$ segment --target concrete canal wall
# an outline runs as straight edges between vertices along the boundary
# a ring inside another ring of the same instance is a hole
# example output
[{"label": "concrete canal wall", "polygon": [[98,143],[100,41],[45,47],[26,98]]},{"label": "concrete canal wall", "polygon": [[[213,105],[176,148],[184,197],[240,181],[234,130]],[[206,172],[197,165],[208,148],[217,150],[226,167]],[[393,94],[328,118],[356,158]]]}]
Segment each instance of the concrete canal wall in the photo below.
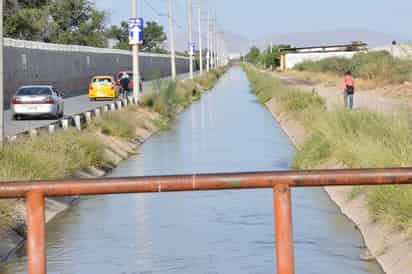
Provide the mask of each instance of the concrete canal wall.
[{"label": "concrete canal wall", "polygon": [[[95,75],[114,75],[117,71],[124,70],[131,70],[132,66],[131,51],[97,48],[80,46],[52,44],[10,39],[5,38],[4,43],[4,79],[5,99],[6,105],[19,86],[33,84],[50,84],[64,92],[67,96],[76,95],[87,92],[88,85],[91,77]],[[167,55],[144,53],[140,53],[140,71],[143,78],[147,79],[156,76],[165,77],[170,75],[170,57]],[[185,73],[189,71],[189,59],[185,57],[176,57],[176,67],[177,73]]]}]

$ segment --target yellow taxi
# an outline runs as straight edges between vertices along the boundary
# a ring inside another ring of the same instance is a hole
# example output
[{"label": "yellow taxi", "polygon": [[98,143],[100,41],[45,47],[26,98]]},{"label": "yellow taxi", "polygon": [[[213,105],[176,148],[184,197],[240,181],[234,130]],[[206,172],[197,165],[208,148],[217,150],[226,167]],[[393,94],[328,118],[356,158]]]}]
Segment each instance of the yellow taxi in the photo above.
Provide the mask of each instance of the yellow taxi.
[{"label": "yellow taxi", "polygon": [[119,94],[118,90],[115,85],[115,81],[113,77],[111,76],[96,76],[92,78],[89,88],[89,98],[90,100],[94,100],[102,98],[115,99],[117,98]]}]

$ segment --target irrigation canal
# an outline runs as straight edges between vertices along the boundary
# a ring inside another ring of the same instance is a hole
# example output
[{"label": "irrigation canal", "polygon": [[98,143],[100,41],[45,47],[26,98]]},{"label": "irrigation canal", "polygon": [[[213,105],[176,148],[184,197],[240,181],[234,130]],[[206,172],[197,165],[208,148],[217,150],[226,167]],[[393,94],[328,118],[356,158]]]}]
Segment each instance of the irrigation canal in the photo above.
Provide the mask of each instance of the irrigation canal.
[{"label": "irrigation canal", "polygon": [[[272,190],[254,190],[248,191],[201,192],[102,196],[86,198],[50,223],[47,228],[48,272],[57,274],[170,273],[180,274],[185,273],[275,273],[275,267]],[[138,155],[120,166],[110,176],[162,175],[195,173],[256,171],[288,169],[295,150],[286,136],[267,110],[255,100],[244,72],[239,68],[232,68],[221,80],[213,90],[179,116],[172,129],[154,136],[143,145]],[[350,274],[382,273],[376,262],[364,262],[359,259],[364,245],[360,234],[331,201],[322,189],[304,188],[293,190],[293,207],[296,274],[318,273]],[[0,273],[7,274],[26,273],[26,258],[24,249],[21,254],[0,269]]]}]

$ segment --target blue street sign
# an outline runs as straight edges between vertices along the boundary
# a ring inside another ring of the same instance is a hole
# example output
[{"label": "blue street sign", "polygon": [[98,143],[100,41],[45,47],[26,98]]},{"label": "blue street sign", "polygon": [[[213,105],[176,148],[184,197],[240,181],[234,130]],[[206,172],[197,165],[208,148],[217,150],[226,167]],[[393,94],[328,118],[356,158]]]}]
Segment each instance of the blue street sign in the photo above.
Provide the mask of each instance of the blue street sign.
[{"label": "blue street sign", "polygon": [[144,22],[143,18],[130,18],[128,22],[129,36],[129,44],[133,45],[142,44],[144,39],[144,31],[143,33],[144,27]]}]

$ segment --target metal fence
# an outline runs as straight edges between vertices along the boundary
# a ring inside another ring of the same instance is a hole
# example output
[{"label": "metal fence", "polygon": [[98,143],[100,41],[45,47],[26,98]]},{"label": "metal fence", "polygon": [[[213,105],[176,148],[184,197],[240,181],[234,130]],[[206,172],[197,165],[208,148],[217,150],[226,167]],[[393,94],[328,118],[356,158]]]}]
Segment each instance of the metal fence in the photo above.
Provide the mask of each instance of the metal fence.
[{"label": "metal fence", "polygon": [[273,198],[276,242],[277,274],[294,274],[294,262],[292,228],[292,213],[291,188],[298,187],[344,186],[353,185],[376,185],[399,184],[412,184],[412,168],[395,168],[393,169],[370,169],[336,170],[281,171],[249,173],[236,173],[146,177],[114,178],[64,180],[29,182],[6,182],[0,183],[0,198],[25,198],[27,214],[27,240],[28,274],[46,274],[45,215],[45,197],[69,196],[74,195],[100,195],[134,193],[173,192],[183,191],[232,190],[268,188],[273,190]]}]

